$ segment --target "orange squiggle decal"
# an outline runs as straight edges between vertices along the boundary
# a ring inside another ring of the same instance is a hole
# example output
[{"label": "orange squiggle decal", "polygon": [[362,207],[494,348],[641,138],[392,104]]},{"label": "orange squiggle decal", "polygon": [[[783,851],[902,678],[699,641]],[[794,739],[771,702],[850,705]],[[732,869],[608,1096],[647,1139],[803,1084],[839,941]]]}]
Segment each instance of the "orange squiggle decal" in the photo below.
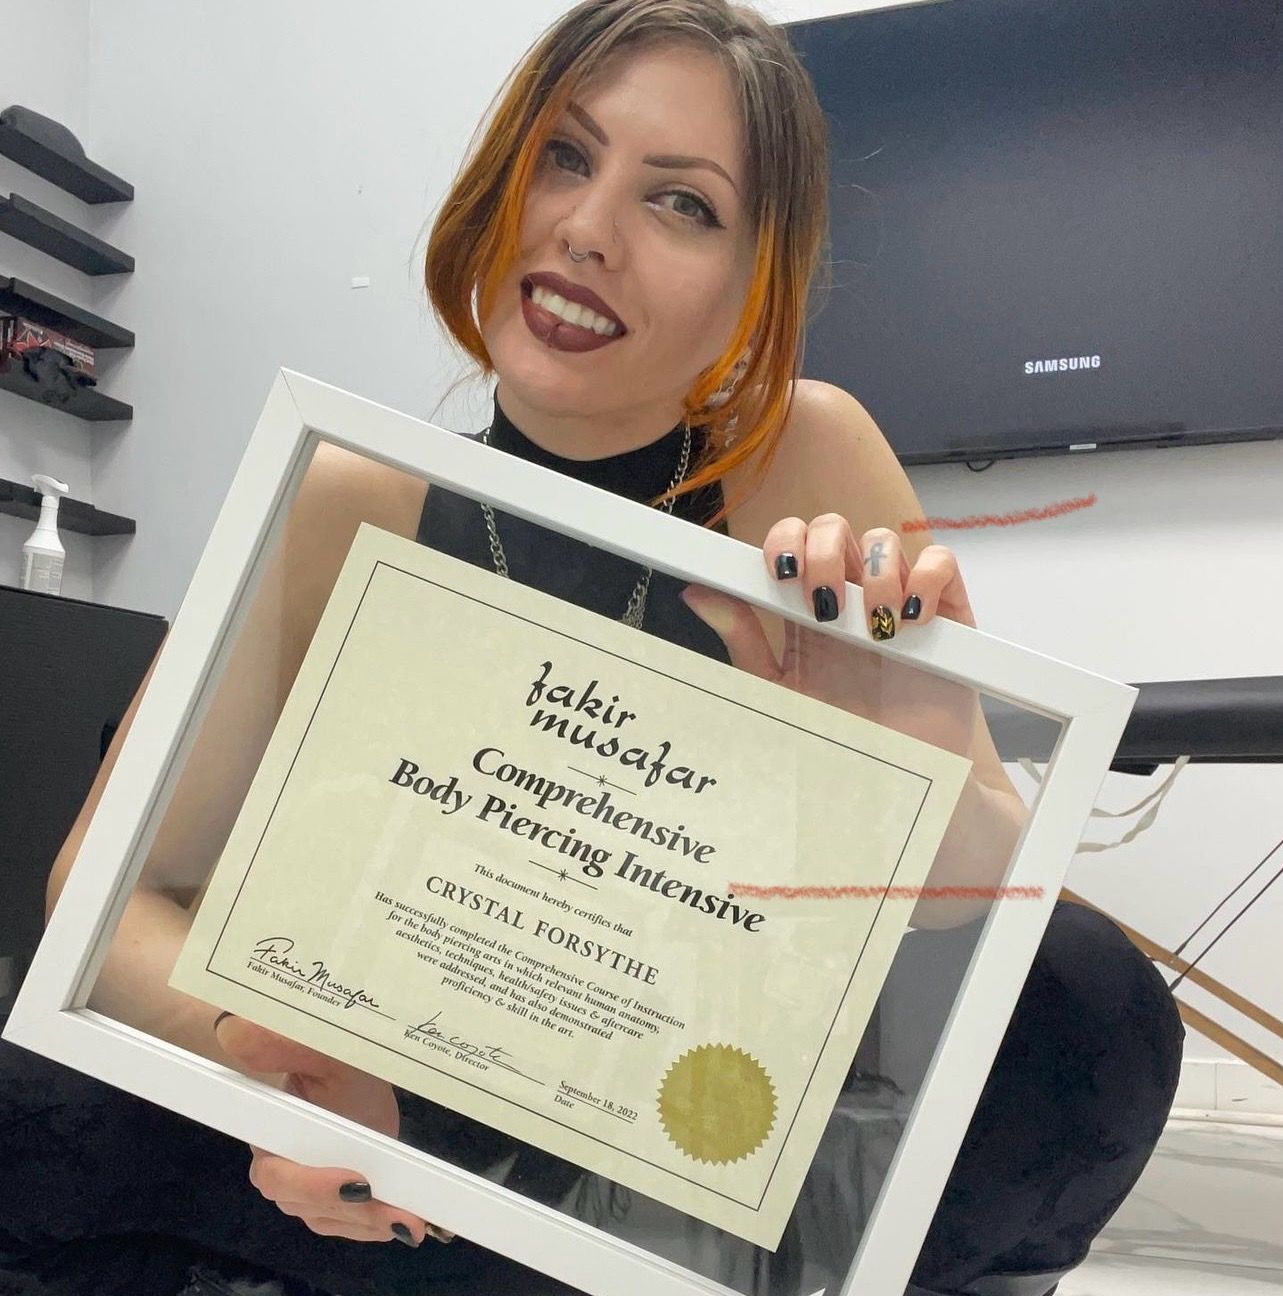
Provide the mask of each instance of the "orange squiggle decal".
[{"label": "orange squiggle decal", "polygon": [[1054,504],[1001,515],[976,515],[955,519],[940,517],[907,520],[901,524],[900,531],[904,533],[927,530],[949,530],[972,529],[993,526],[1009,526],[1028,522],[1048,519],[1090,507],[1098,501],[1094,493],[1087,496],[1059,502]]},{"label": "orange squiggle decal", "polygon": [[1044,888],[1034,886],[994,887],[936,887],[820,886],[756,886],[749,884],[731,883],[728,889],[736,895],[745,897],[790,899],[805,898],[835,899],[842,898],[878,898],[884,896],[901,899],[936,898],[993,899],[1004,898],[1034,899],[1042,896]]}]

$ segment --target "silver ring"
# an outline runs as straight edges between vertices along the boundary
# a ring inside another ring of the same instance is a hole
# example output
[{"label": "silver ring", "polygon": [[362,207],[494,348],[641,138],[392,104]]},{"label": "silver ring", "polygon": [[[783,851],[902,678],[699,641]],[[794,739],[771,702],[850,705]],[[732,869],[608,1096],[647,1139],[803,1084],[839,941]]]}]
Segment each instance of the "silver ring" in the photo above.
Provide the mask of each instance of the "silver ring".
[{"label": "silver ring", "polygon": [[567,248],[570,258],[577,263],[587,260],[590,254],[589,252],[577,253],[567,241]]}]

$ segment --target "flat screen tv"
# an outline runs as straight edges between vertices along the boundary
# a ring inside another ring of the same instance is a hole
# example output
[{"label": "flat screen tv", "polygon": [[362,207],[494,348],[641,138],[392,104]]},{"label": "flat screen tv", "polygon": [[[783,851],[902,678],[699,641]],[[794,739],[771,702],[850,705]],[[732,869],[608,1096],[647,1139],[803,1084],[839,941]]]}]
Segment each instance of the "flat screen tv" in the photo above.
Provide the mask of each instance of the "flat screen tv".
[{"label": "flat screen tv", "polygon": [[1283,427],[1283,0],[945,0],[939,3],[812,20],[785,27],[813,78],[830,126],[833,287],[813,301],[803,373],[847,388],[869,408],[904,464],[1276,438]]}]

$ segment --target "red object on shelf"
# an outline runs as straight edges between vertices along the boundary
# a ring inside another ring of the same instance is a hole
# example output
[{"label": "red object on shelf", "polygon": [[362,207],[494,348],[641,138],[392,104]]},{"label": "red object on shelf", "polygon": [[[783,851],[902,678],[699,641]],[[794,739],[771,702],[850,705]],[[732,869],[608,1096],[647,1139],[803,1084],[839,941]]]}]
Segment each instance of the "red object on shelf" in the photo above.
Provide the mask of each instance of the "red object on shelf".
[{"label": "red object on shelf", "polygon": [[96,354],[94,349],[55,330],[32,322],[20,316],[0,316],[0,370],[6,366],[11,356],[20,356],[28,351],[40,348],[52,348],[68,358],[74,371],[90,376],[94,376]]}]

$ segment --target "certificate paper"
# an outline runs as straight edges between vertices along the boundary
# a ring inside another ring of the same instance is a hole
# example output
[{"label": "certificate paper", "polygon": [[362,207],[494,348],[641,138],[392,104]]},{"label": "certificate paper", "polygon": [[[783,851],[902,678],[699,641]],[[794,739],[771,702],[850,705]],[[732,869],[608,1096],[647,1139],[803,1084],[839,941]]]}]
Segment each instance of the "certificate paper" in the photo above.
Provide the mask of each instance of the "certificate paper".
[{"label": "certificate paper", "polygon": [[355,539],[169,983],[760,1245],[776,1247],[913,907],[904,890],[922,886],[970,769],[970,761],[363,523]]}]

